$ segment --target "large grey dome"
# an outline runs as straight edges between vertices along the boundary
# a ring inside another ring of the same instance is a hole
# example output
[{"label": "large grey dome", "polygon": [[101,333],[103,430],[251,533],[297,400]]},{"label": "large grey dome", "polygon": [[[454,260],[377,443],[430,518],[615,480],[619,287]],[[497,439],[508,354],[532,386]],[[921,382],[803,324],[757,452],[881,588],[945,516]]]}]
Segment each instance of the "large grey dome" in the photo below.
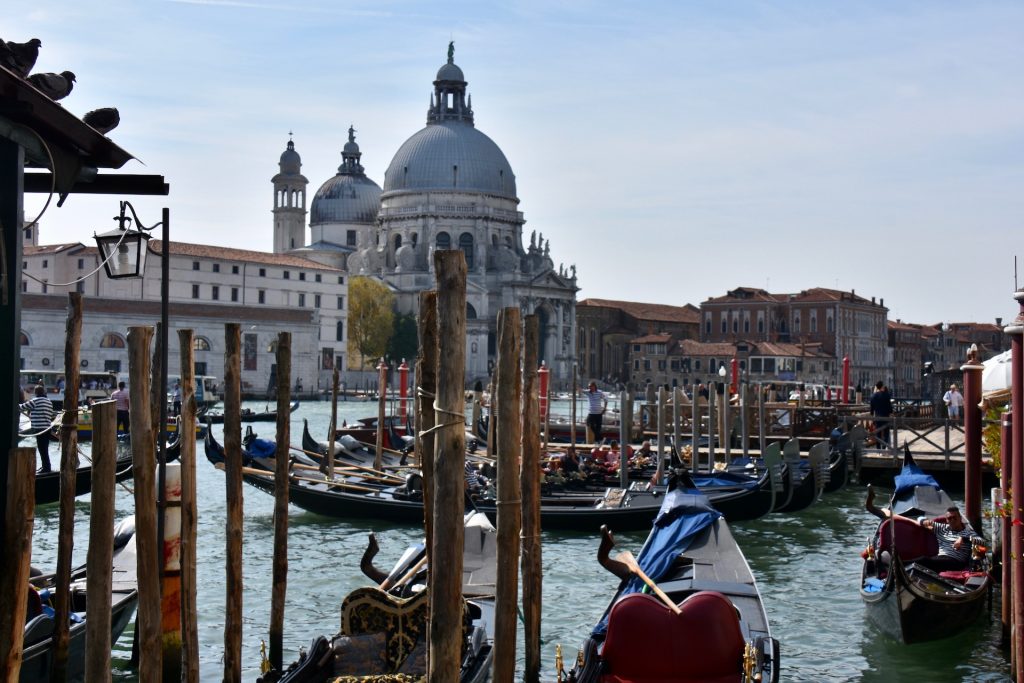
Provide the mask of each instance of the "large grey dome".
[{"label": "large grey dome", "polygon": [[317,191],[312,200],[310,211],[310,225],[338,222],[351,223],[373,223],[376,219],[380,204],[381,189],[375,182],[363,175],[338,174],[324,183]]},{"label": "large grey dome", "polygon": [[507,159],[495,142],[465,121],[450,120],[428,125],[409,138],[398,150],[385,174],[384,193],[432,190],[473,191],[516,199],[515,178]]}]

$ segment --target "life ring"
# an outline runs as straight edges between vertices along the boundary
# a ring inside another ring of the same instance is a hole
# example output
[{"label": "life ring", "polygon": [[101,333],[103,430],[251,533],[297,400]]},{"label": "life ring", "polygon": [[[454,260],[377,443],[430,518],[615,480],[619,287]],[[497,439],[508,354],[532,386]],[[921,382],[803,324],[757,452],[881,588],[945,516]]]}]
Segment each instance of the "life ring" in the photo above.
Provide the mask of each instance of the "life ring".
[{"label": "life ring", "polygon": [[85,359],[80,362],[81,367],[88,367],[89,363],[87,359]]},{"label": "life ring", "polygon": [[43,358],[42,360],[42,364],[45,366],[49,366],[50,364],[50,359],[48,358]]}]

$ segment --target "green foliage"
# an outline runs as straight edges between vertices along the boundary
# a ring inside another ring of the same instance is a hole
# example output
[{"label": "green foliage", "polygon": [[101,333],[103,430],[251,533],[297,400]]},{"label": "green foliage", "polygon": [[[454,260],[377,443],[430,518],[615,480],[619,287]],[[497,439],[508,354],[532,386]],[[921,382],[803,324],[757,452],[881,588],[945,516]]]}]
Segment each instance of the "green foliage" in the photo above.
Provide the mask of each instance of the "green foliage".
[{"label": "green foliage", "polygon": [[[384,356],[393,332],[393,317],[394,295],[386,285],[372,278],[359,276],[351,278],[349,282],[349,310],[348,314],[349,340],[359,355],[359,361],[356,367],[363,367],[374,364],[377,359]],[[350,348],[349,358],[354,360],[354,355]]]},{"label": "green foliage", "polygon": [[1001,424],[1002,415],[1007,409],[1005,405],[1001,406],[993,406],[988,409],[984,416],[984,424],[982,432],[982,443],[983,449],[991,456],[993,463],[993,467],[997,473],[1001,470]]},{"label": "green foliage", "polygon": [[392,335],[387,348],[387,355],[397,363],[404,359],[411,365],[418,352],[418,337],[417,322],[415,316],[411,314],[394,314]]}]

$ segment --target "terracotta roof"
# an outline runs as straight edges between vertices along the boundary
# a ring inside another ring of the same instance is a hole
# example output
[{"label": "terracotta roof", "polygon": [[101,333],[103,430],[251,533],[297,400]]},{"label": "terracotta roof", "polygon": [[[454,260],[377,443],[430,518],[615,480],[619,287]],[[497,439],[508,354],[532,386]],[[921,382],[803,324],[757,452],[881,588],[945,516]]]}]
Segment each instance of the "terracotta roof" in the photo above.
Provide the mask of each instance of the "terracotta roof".
[{"label": "terracotta roof", "polygon": [[778,302],[784,299],[786,295],[777,295],[769,293],[764,289],[749,287],[740,287],[729,291],[724,296],[716,297],[712,297],[704,301],[705,304],[714,303],[726,303],[744,301],[767,302],[771,303]]},{"label": "terracotta roof", "polygon": [[43,254],[59,253],[60,252],[76,246],[84,246],[80,243],[60,243],[62,244],[40,245],[25,245],[23,248],[23,256],[29,256]]},{"label": "terracotta roof", "polygon": [[719,342],[701,342],[690,339],[678,340],[678,345],[679,353],[683,355],[700,356],[723,356],[730,357],[736,354],[735,345],[731,343]]},{"label": "terracotta roof", "polygon": [[858,295],[851,291],[850,292],[820,287],[813,287],[789,296],[791,301],[799,301],[803,302],[814,301],[850,301],[855,303],[873,305],[881,305]]},{"label": "terracotta roof", "polygon": [[[309,259],[288,254],[279,254],[217,246],[186,243],[170,241],[172,255],[202,258],[207,258],[240,261],[270,265],[285,266],[315,270],[338,272],[344,272],[339,269],[325,265]],[[152,239],[150,243],[150,250],[156,253],[162,253],[162,240]]]},{"label": "terracotta roof", "polygon": [[650,334],[630,340],[630,343],[636,344],[643,343],[667,343],[672,340],[672,335],[665,333],[661,334]]},{"label": "terracotta roof", "polygon": [[821,351],[820,344],[806,344],[802,346],[799,344],[776,342],[756,342],[755,349],[750,355],[797,357],[831,357],[831,355]]},{"label": "terracotta roof", "polygon": [[899,330],[920,331],[920,327],[912,324],[904,323],[898,320],[897,321],[889,320],[888,319],[887,324],[889,330]]},{"label": "terracotta roof", "polygon": [[699,324],[699,310],[691,304],[680,307],[662,304],[635,302],[589,298],[581,301],[576,304],[577,309],[588,306],[610,308],[621,310],[637,319],[667,322]]}]

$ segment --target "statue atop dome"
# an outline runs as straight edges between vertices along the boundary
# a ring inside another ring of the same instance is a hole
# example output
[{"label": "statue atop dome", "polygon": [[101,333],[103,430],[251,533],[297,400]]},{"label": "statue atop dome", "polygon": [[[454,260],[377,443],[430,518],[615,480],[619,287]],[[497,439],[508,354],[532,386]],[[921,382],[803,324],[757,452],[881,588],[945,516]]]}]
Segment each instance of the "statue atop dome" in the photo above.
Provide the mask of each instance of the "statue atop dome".
[{"label": "statue atop dome", "polygon": [[447,63],[452,64],[454,56],[454,41],[450,41],[449,44],[447,54]]},{"label": "statue atop dome", "polygon": [[349,142],[355,142],[354,133],[356,132],[353,125],[350,124],[350,126],[348,130],[348,138]]}]

